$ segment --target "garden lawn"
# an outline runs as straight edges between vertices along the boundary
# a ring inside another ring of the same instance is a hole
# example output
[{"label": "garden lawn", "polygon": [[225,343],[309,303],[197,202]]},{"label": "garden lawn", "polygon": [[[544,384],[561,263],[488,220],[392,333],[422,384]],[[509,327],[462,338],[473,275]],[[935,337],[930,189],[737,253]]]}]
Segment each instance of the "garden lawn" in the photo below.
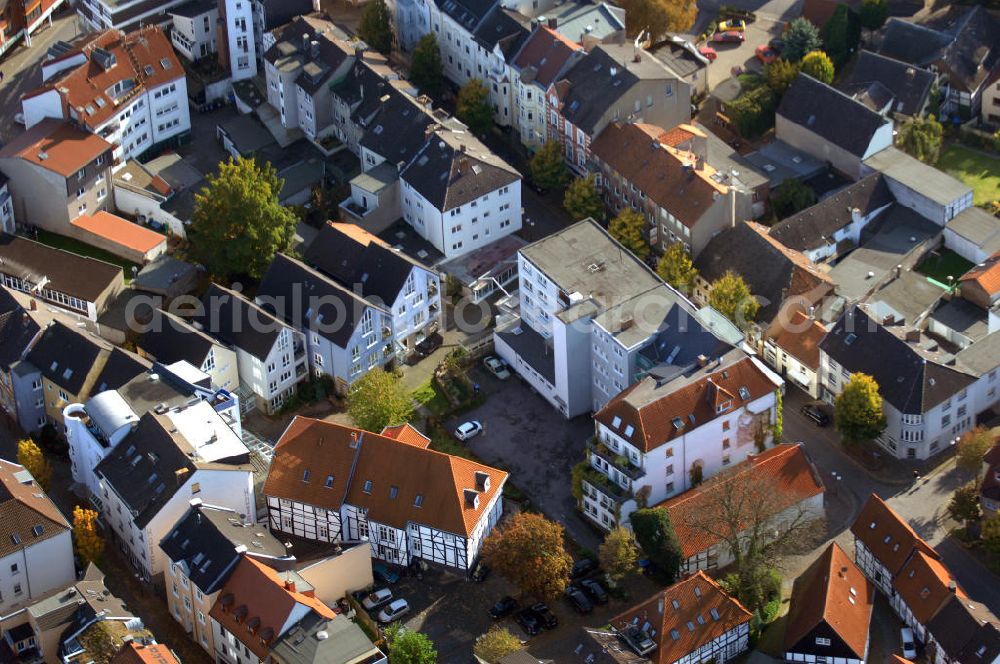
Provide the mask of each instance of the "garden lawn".
[{"label": "garden lawn", "polygon": [[937,281],[943,285],[948,286],[948,275],[956,280],[973,267],[973,263],[963,258],[951,250],[944,249],[933,253],[929,256],[917,267],[917,271]]},{"label": "garden lawn", "polygon": [[414,401],[420,406],[425,406],[435,415],[440,417],[446,414],[450,408],[450,403],[444,394],[439,391],[432,380],[428,381],[416,389],[412,394]]},{"label": "garden lawn", "polygon": [[981,205],[1000,199],[1000,158],[991,157],[983,153],[958,145],[952,145],[943,151],[937,163],[937,168],[946,172],[973,188],[974,192],[974,205]]},{"label": "garden lawn", "polygon": [[133,277],[132,269],[138,265],[115,255],[72,238],[47,231],[39,229],[37,240],[41,244],[98,260],[122,267],[126,284],[130,283]]}]

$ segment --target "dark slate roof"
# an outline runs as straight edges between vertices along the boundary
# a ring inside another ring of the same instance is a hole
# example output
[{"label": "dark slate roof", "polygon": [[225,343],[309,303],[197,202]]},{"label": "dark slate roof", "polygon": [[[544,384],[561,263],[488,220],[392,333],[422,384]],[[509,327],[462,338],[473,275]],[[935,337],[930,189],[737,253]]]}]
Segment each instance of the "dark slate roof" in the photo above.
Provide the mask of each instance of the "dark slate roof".
[{"label": "dark slate roof", "polygon": [[37,323],[26,312],[5,287],[0,287],[0,367],[6,368],[18,361],[30,342],[41,329]]},{"label": "dark slate roof", "polygon": [[529,29],[514,17],[510,11],[497,4],[489,12],[473,34],[473,38],[488,52],[492,52],[499,43],[505,55],[516,53],[531,34]]},{"label": "dark slate roof", "polygon": [[56,321],[47,327],[26,358],[33,366],[37,367],[46,378],[73,394],[78,394],[83,387],[88,373],[94,365],[104,346],[89,335],[83,334]]},{"label": "dark slate roof", "polygon": [[253,519],[227,508],[204,505],[197,505],[189,508],[187,512],[161,541],[159,546],[173,563],[186,562],[188,569],[188,577],[205,594],[213,593],[220,589],[240,557],[239,547],[244,547],[249,555],[260,557],[278,558],[286,556],[286,548],[267,529],[254,524]]},{"label": "dark slate roof", "polygon": [[441,11],[449,16],[467,31],[474,32],[477,27],[487,14],[491,8],[498,4],[497,0],[438,0],[437,3]]},{"label": "dark slate roof", "polygon": [[373,241],[366,246],[331,225],[326,224],[307,249],[305,256],[307,261],[345,287],[378,304],[391,307],[398,297],[414,267],[427,269],[400,253]]},{"label": "dark slate roof", "polygon": [[[980,661],[990,662],[993,658],[977,657],[975,651],[982,646],[996,654],[998,650],[996,635],[998,620],[986,606],[969,598],[952,595],[944,605],[934,616],[927,625],[927,629],[951,660],[967,664]],[[970,645],[973,646],[967,657],[961,657]]]},{"label": "dark slate roof", "polygon": [[467,131],[457,132],[445,127],[435,131],[414,158],[401,172],[401,177],[441,212],[459,207],[520,179],[517,171],[493,153]]},{"label": "dark slate roof", "polygon": [[383,157],[392,165],[409,162],[425,143],[427,128],[436,122],[435,118],[412,98],[390,85],[366,66],[358,63],[352,71],[353,75],[347,77],[345,84],[348,88],[356,87],[361,103],[352,112],[352,118],[365,129],[360,145]]},{"label": "dark slate roof", "polygon": [[894,199],[881,173],[873,173],[837,193],[798,213],[783,220],[771,228],[770,235],[789,248],[799,251],[805,251],[815,249],[829,243],[835,232],[848,225],[852,219],[851,210],[856,208],[862,216],[866,216],[878,209],[893,203]]},{"label": "dark slate roof", "polygon": [[78,297],[88,302],[93,302],[113,284],[122,280],[122,269],[118,266],[58,249],[18,236],[0,234],[0,272],[13,275],[37,283],[43,278],[48,278],[47,288]]},{"label": "dark slate roof", "polygon": [[313,12],[312,0],[257,0],[257,4],[263,7],[265,23],[264,30],[270,30],[289,22],[295,17]]},{"label": "dark slate roof", "polygon": [[173,314],[157,309],[152,313],[153,317],[148,326],[148,331],[141,333],[136,344],[142,351],[163,364],[172,364],[178,361],[186,361],[196,367],[201,367],[215,342],[211,337]]},{"label": "dark slate roof", "polygon": [[[237,293],[212,283],[204,296],[205,314],[199,321],[205,331],[226,343],[249,353],[262,361],[266,359],[285,325],[270,313]],[[218,315],[211,314],[218,311]]]},{"label": "dark slate roof", "polygon": [[876,131],[890,121],[872,110],[862,103],[831,87],[801,72],[786,92],[776,112],[791,122],[806,128],[828,141],[859,157],[864,155]]},{"label": "dark slate roof", "polygon": [[881,54],[901,61],[923,67],[933,63],[951,40],[951,36],[925,26],[898,18],[891,17],[884,29],[880,50]]},{"label": "dark slate roof", "polygon": [[91,392],[95,394],[108,390],[116,390],[149,370],[152,365],[149,361],[143,359],[123,349],[115,347],[110,352],[101,371],[94,380]]},{"label": "dark slate roof", "polygon": [[[309,611],[306,616],[287,631],[271,646],[271,650],[279,661],[288,664],[338,664],[342,662],[363,662],[383,661],[381,654],[358,625],[340,613],[330,620],[314,611]],[[317,634],[322,631],[326,633],[326,637],[317,639]]]},{"label": "dark slate roof", "polygon": [[[299,329],[314,329],[338,347],[345,348],[369,304],[331,279],[296,260],[279,253],[274,258],[257,291],[257,296],[269,310],[274,307],[269,303],[282,302],[285,310],[282,314],[288,323]],[[321,304],[314,311],[312,298]],[[295,302],[295,297],[306,301]],[[330,322],[338,321],[339,325]]]},{"label": "dark slate roof", "polygon": [[187,18],[195,18],[213,10],[217,10],[219,4],[214,0],[191,0],[172,8],[167,12],[171,15]]},{"label": "dark slate roof", "polygon": [[892,111],[906,115],[917,115],[922,111],[928,99],[935,76],[932,72],[911,65],[905,62],[866,50],[862,50],[849,74],[842,82],[840,88],[849,94],[853,94],[862,88],[867,90],[874,83],[886,88],[892,96]]},{"label": "dark slate roof", "polygon": [[[302,70],[295,82],[307,92],[313,94],[322,87],[343,63],[354,54],[349,44],[338,40],[333,32],[334,25],[322,20],[311,20],[301,16],[297,16],[286,25],[275,31],[276,42],[264,55],[265,59],[272,63],[288,58],[296,60],[302,65]],[[303,42],[305,38],[317,43],[318,51],[316,58],[304,48]]]},{"label": "dark slate roof", "polygon": [[[920,342],[907,342],[888,328],[879,324],[860,307],[853,307],[843,314],[820,343],[820,348],[850,373],[862,372],[873,376],[879,386],[882,398],[904,414],[923,414],[973,383],[974,377],[938,362],[920,345],[928,342],[924,337]],[[941,360],[948,361],[947,356],[940,356]],[[906,330],[898,329],[900,335]]]}]

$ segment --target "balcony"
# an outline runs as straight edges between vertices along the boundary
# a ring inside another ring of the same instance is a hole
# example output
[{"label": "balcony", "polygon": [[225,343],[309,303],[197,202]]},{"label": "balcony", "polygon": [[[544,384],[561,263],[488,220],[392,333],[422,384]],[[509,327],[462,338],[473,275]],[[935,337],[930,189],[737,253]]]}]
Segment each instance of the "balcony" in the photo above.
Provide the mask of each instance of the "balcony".
[{"label": "balcony", "polygon": [[427,294],[432,297],[438,294],[438,289],[437,282],[433,281],[427,281]]},{"label": "balcony", "polygon": [[585,471],[582,478],[585,483],[590,485],[600,493],[617,503],[624,502],[632,497],[631,492],[624,489],[597,470],[589,466]]},{"label": "balcony", "polygon": [[617,454],[608,448],[604,443],[592,439],[588,444],[588,451],[606,461],[609,465],[617,470],[633,481],[637,480],[645,476],[645,472],[643,468],[632,464],[626,456]]}]

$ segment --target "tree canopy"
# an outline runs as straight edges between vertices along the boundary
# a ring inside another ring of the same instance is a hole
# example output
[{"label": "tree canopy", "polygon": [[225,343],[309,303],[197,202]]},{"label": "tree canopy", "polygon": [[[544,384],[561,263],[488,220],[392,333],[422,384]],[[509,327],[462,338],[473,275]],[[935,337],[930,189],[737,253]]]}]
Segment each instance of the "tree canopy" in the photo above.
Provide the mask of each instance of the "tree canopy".
[{"label": "tree canopy", "polygon": [[776,95],[781,96],[790,86],[798,73],[798,69],[797,65],[783,58],[779,58],[774,61],[765,67],[765,76],[768,86]]},{"label": "tree canopy", "polygon": [[25,467],[39,485],[46,491],[50,488],[53,470],[40,447],[32,439],[28,438],[17,441],[17,462]]},{"label": "tree canopy", "polygon": [[800,67],[802,72],[811,76],[821,82],[828,84],[832,83],[835,72],[834,65],[829,56],[821,50],[808,52],[803,58]]},{"label": "tree canopy", "polygon": [[532,180],[537,186],[548,189],[557,189],[566,185],[570,178],[570,174],[563,157],[561,144],[553,139],[544,143],[532,157],[529,163],[529,167]]},{"label": "tree canopy", "polygon": [[598,221],[602,221],[605,217],[605,207],[597,190],[594,175],[590,174],[585,177],[575,179],[570,183],[565,192],[563,202],[564,209],[571,215],[574,220],[579,220],[591,217]]},{"label": "tree canopy", "polygon": [[438,655],[433,643],[429,637],[422,633],[407,629],[396,622],[385,630],[385,636],[388,646],[388,658],[389,664],[437,664]]},{"label": "tree canopy", "polygon": [[882,27],[888,17],[888,8],[886,0],[862,0],[859,12],[862,26],[870,30],[876,30]]},{"label": "tree canopy", "polygon": [[443,64],[435,33],[429,32],[420,39],[414,48],[411,59],[410,79],[418,88],[422,92],[434,95],[440,92],[444,87],[443,70]]},{"label": "tree canopy", "polygon": [[681,546],[675,530],[667,512],[661,508],[642,508],[632,512],[629,518],[636,539],[643,552],[653,565],[663,583],[671,584],[677,579],[683,558]]},{"label": "tree canopy", "polygon": [[613,582],[619,583],[627,576],[637,570],[638,554],[635,537],[632,532],[626,528],[619,526],[608,532],[599,548],[598,556],[601,566]]},{"label": "tree canopy", "polygon": [[277,253],[286,250],[294,237],[297,221],[293,211],[279,204],[278,197],[284,184],[270,163],[239,157],[219,164],[219,173],[208,175],[206,187],[196,194],[191,226],[188,231],[192,253],[216,276],[224,280],[243,274],[256,278],[261,277]]},{"label": "tree canopy", "polygon": [[374,0],[364,5],[358,27],[358,36],[372,48],[385,55],[390,53],[392,46],[392,33],[388,8],[384,0]]},{"label": "tree canopy", "polygon": [[523,594],[547,600],[559,597],[568,586],[572,559],[565,549],[563,526],[537,514],[521,512],[509,519],[504,526],[493,531],[483,543],[483,557],[492,568],[515,584]]},{"label": "tree canopy", "polygon": [[353,383],[347,396],[347,412],[357,427],[370,432],[379,433],[387,426],[399,425],[408,421],[413,413],[413,399],[406,391],[398,375],[377,367],[370,370],[363,376]]},{"label": "tree canopy", "polygon": [[817,199],[815,191],[796,178],[790,178],[783,181],[772,193],[770,198],[773,211],[779,220],[793,215],[815,204]]},{"label": "tree canopy", "polygon": [[457,117],[468,126],[473,133],[479,136],[486,136],[494,126],[494,111],[489,99],[489,92],[480,79],[471,79],[459,91],[457,102]]},{"label": "tree canopy", "polygon": [[484,634],[477,638],[474,647],[474,654],[488,664],[497,664],[502,658],[511,653],[521,650],[522,646],[520,639],[509,630],[499,625],[494,625]]},{"label": "tree canopy", "polygon": [[943,128],[932,113],[925,118],[912,118],[904,123],[898,130],[896,137],[896,146],[924,163],[933,164],[937,162],[943,140]]},{"label": "tree canopy", "polygon": [[948,505],[948,512],[951,517],[957,521],[961,522],[967,528],[971,524],[979,519],[982,513],[981,510],[978,486],[970,483],[957,489],[954,493]]},{"label": "tree canopy", "polygon": [[696,0],[624,0],[621,5],[625,9],[626,31],[629,38],[634,38],[646,30],[650,33],[652,41],[656,41],[667,32],[686,32],[693,26],[697,15],[697,9]]},{"label": "tree canopy", "polygon": [[793,63],[799,62],[807,53],[820,49],[822,45],[819,29],[807,19],[800,16],[792,21],[784,36],[785,43],[782,53],[783,57]]},{"label": "tree canopy", "polygon": [[642,261],[650,254],[650,248],[647,240],[643,234],[643,231],[647,225],[646,219],[639,212],[627,207],[613,218],[609,225],[609,234]]},{"label": "tree canopy", "polygon": [[[842,68],[856,51],[860,43],[861,35],[861,21],[856,11],[849,7],[846,3],[838,4],[834,12],[824,27],[823,34],[823,40],[826,52],[830,57],[834,66],[838,69]],[[807,71],[812,76],[820,78]]]},{"label": "tree canopy", "polygon": [[978,479],[982,472],[985,454],[992,448],[995,441],[990,431],[982,427],[977,427],[961,435],[956,446],[956,463],[959,469]]},{"label": "tree canopy", "polygon": [[102,557],[105,543],[98,531],[97,523],[98,513],[94,510],[77,506],[73,510],[72,518],[72,529],[75,553],[86,563],[99,563]]},{"label": "tree canopy", "polygon": [[846,443],[853,444],[876,438],[886,428],[886,420],[883,409],[883,402],[877,382],[872,376],[862,373],[853,373],[837,398],[835,402],[835,425]]},{"label": "tree canopy", "polygon": [[760,305],[751,292],[743,277],[729,269],[724,274],[713,282],[709,294],[709,304],[741,329],[746,330],[754,320],[759,309]]},{"label": "tree canopy", "polygon": [[693,287],[694,281],[697,276],[698,272],[694,266],[690,255],[682,243],[676,242],[668,247],[657,263],[656,272],[664,281],[685,295],[689,295]]}]

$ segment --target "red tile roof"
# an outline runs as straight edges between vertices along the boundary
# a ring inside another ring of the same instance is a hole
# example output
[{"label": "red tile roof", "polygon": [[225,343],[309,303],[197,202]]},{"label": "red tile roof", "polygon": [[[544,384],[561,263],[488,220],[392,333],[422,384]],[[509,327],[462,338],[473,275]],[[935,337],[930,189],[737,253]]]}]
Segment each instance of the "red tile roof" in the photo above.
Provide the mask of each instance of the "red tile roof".
[{"label": "red tile roof", "polygon": [[782,511],[824,492],[823,484],[817,472],[807,457],[801,444],[782,443],[760,454],[749,456],[747,460],[720,474],[714,476],[695,488],[657,505],[667,511],[681,545],[684,558],[689,558],[720,542],[721,538],[695,525],[697,518],[713,508],[713,494],[726,482],[749,481],[746,493],[751,494],[757,491],[773,492],[778,498],[775,505]]},{"label": "red tile roof", "polygon": [[36,124],[24,132],[18,135],[0,151],[0,158],[19,158],[65,177],[71,176],[103,154],[112,152],[113,146],[101,137],[82,130],[60,120],[46,119]]},{"label": "red tile roof", "polygon": [[[610,623],[613,628],[620,631],[634,623],[641,628],[648,622],[647,632],[657,644],[658,648],[647,656],[654,664],[669,664],[679,660],[726,633],[750,621],[752,614],[708,576],[700,571],[690,577],[662,590],[644,602],[635,606],[613,618]],[[650,633],[655,629],[655,637]]]},{"label": "red tile roof", "polygon": [[123,645],[115,656],[110,660],[110,664],[180,664],[172,652],[165,644],[140,644],[133,641]]},{"label": "red tile roof", "polygon": [[[39,485],[33,482],[25,484],[14,475],[28,471],[21,465],[0,459],[0,556],[5,556],[36,543],[56,536],[70,529],[69,523],[56,506]],[[36,525],[42,528],[40,535],[35,533]]]},{"label": "red tile roof", "polygon": [[382,431],[382,435],[410,445],[422,448],[428,448],[432,440],[408,423],[399,426],[387,427]]},{"label": "red tile roof", "polygon": [[[835,541],[821,555],[794,583],[785,635],[785,651],[800,652],[797,648],[817,625],[825,623],[837,634],[859,659],[865,660],[874,598],[874,586]],[[807,648],[801,651],[812,652],[816,644],[809,643]]]},{"label": "red tile roof", "polygon": [[806,314],[797,310],[786,324],[779,320],[779,331],[773,338],[775,345],[782,349],[800,362],[815,370],[819,370],[819,344],[826,335],[826,329],[818,320],[810,320]]},{"label": "red tile roof", "polygon": [[71,225],[75,226],[123,247],[145,254],[166,242],[167,238],[163,235],[105,211],[101,210],[92,215],[83,215],[71,221]]},{"label": "red tile roof", "polygon": [[894,579],[892,584],[905,604],[909,607],[918,623],[927,625],[952,595],[952,583],[956,592],[961,598],[966,596],[946,567],[937,559],[928,555],[921,550],[917,550]]},{"label": "red tile roof", "polygon": [[349,223],[328,221],[329,225],[355,241],[366,247],[373,242],[384,247],[389,247],[390,245],[377,236],[371,233],[365,229],[355,224]]},{"label": "red tile roof", "polygon": [[288,624],[296,607],[303,606],[328,619],[335,618],[335,612],[316,598],[297,591],[288,573],[280,573],[244,554],[237,564],[219,594],[210,612],[211,617],[243,643],[261,659],[267,659],[270,644],[293,625]]},{"label": "red tile roof", "polygon": [[539,26],[526,42],[516,57],[514,63],[517,68],[523,70],[529,67],[534,67],[536,72],[533,80],[538,82],[542,87],[547,89],[562,69],[573,53],[582,50],[582,46],[573,42],[560,34],[544,26]]},{"label": "red tile roof", "polygon": [[986,293],[992,296],[1000,292],[1000,251],[991,256],[984,262],[974,267],[960,278],[960,282],[975,282]]},{"label": "red tile roof", "polygon": [[[370,520],[400,528],[412,521],[464,536],[470,536],[491,502],[502,490],[508,473],[462,458],[369,432],[325,421],[296,417],[276,445],[272,462],[263,490],[264,494],[329,509],[339,509],[344,502],[367,509]],[[477,477],[489,478],[489,487],[483,490],[477,488]],[[466,497],[466,490],[476,491],[477,501],[474,506]],[[325,479],[332,474],[332,487],[327,488]],[[306,470],[310,472],[309,481],[302,481]]]},{"label": "red tile roof", "polygon": [[[671,390],[669,382],[660,396],[653,377],[635,384],[618,395],[594,416],[595,420],[615,431],[644,452],[648,452],[691,430],[773,392],[779,387],[752,358],[744,357],[713,372],[707,372],[698,379]],[[729,395],[730,407],[720,412],[722,392]],[[746,388],[748,399],[742,399],[741,388]],[[629,426],[634,430],[630,436],[623,436]],[[679,419],[683,426],[678,428],[674,420]],[[621,421],[614,426],[617,417]]]},{"label": "red tile roof", "polygon": [[914,549],[920,551],[933,558],[938,558],[936,552],[890,507],[877,495],[873,493],[855,521],[851,529],[857,540],[863,543],[894,577],[900,570]]}]

